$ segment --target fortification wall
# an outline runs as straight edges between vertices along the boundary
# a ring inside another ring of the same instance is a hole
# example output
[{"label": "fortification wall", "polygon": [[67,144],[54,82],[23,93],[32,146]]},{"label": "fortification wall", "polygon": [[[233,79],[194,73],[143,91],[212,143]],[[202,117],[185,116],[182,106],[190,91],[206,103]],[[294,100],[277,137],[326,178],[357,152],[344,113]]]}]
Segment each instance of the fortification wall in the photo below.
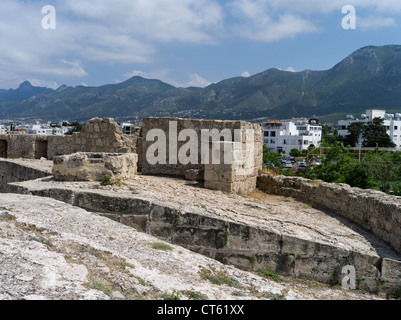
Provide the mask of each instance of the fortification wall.
[{"label": "fortification wall", "polygon": [[[230,192],[244,190],[252,190],[256,185],[256,178],[263,162],[263,140],[262,131],[259,125],[241,121],[192,120],[175,118],[145,118],[143,122],[143,126],[140,141],[142,152],[139,156],[142,173],[151,175],[156,174],[182,176],[193,176],[200,180],[205,180],[205,187]],[[222,142],[226,144],[237,144],[239,152],[231,158],[232,164],[227,165],[222,161],[225,154],[221,153],[221,164],[213,164],[211,158],[213,151],[213,143]],[[165,146],[165,151],[159,149],[155,152],[165,152],[165,160],[154,163],[149,163],[149,156],[153,156],[155,151],[151,147],[160,141],[151,134],[164,133],[163,141],[160,145]],[[195,146],[190,151],[197,154],[194,159],[185,163],[179,161],[179,155],[188,150],[190,146]],[[245,169],[239,174],[239,168]],[[206,149],[204,142],[208,144]],[[179,137],[182,132],[183,136]]]},{"label": "fortification wall", "polygon": [[351,221],[356,223],[368,231],[374,234],[387,243],[400,254],[401,252],[401,197],[391,196],[379,191],[354,188],[344,184],[334,184],[310,180],[298,177],[293,177],[266,175],[262,175],[258,177],[258,182],[257,186],[263,191],[270,194],[292,197],[300,201],[308,203],[317,208],[330,211]]},{"label": "fortification wall", "polygon": [[7,193],[11,190],[8,184],[13,182],[17,182],[28,181],[46,177],[51,175],[51,168],[35,168],[26,164],[22,164],[8,160],[0,160],[0,193]]},{"label": "fortification wall", "polygon": [[102,119],[94,118],[83,126],[82,132],[78,133],[74,133],[70,136],[55,136],[27,135],[0,135],[0,157],[15,159],[19,158],[28,159],[38,159],[42,158],[53,159],[57,156],[71,154],[79,152],[93,152],[116,153],[137,153],[137,143],[140,133],[137,129],[133,135],[126,135],[122,133],[118,125],[113,119],[109,118]]}]

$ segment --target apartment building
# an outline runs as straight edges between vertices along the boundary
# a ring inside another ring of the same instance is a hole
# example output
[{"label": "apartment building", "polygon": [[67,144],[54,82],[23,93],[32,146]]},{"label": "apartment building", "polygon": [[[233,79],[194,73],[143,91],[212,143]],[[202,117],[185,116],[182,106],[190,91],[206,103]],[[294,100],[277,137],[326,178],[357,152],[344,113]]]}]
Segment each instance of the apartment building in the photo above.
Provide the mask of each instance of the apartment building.
[{"label": "apartment building", "polygon": [[282,153],[286,155],[289,155],[292,149],[296,149],[301,152],[307,149],[312,145],[319,147],[322,140],[322,127],[317,124],[316,120],[300,119],[296,120],[272,121],[263,124],[262,126],[264,133],[263,143],[269,150],[269,152],[273,152]]},{"label": "apartment building", "polygon": [[[390,136],[391,140],[395,143],[397,148],[401,148],[401,113],[392,114],[388,113],[387,114],[385,110],[371,109],[366,111],[366,113],[361,115],[361,119],[356,119],[351,115],[347,116],[347,119],[338,121],[338,134],[341,136],[345,136],[349,134],[347,129],[350,124],[357,122],[366,124],[376,118],[384,119],[383,125],[386,127],[386,133]],[[356,147],[361,147],[363,143],[362,134]]]}]

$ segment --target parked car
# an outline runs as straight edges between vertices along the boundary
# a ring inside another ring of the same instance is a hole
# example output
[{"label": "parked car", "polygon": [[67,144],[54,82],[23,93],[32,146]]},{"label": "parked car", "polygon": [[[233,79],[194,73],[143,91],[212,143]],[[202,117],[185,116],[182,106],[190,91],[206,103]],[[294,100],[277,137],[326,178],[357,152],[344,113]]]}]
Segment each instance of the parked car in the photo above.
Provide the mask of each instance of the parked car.
[{"label": "parked car", "polygon": [[298,169],[303,170],[301,169],[306,169],[307,167],[306,162],[304,161],[302,161],[298,163]]},{"label": "parked car", "polygon": [[285,168],[292,168],[293,166],[292,162],[288,160],[285,162]]}]

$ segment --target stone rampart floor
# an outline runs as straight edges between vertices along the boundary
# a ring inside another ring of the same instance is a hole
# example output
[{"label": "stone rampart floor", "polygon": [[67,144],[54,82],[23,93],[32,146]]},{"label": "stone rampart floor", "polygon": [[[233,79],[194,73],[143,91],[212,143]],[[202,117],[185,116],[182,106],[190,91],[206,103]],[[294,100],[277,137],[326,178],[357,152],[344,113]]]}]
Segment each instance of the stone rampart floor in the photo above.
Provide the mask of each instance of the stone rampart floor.
[{"label": "stone rampart floor", "polygon": [[324,244],[337,246],[349,251],[354,251],[369,255],[398,260],[400,256],[374,236],[354,224],[339,216],[315,209],[304,203],[285,197],[268,195],[257,190],[248,196],[229,194],[218,191],[203,189],[198,183],[169,177],[142,176],[138,175],[134,181],[125,181],[126,185],[100,187],[98,182],[57,182],[51,179],[42,179],[15,184],[22,186],[30,191],[49,189],[56,189],[75,190],[81,192],[87,191],[115,197],[128,198],[138,198],[147,200],[152,203],[156,203],[186,211],[195,211],[203,215],[228,221],[242,223],[272,231],[276,233],[289,235]]},{"label": "stone rampart floor", "polygon": [[[161,241],[148,235],[109,219],[53,199],[25,195],[7,194],[0,194],[0,300],[60,300],[161,299],[164,294],[170,295],[175,291],[180,292],[184,300],[192,299],[235,300],[255,299],[320,300],[376,300],[378,296],[324,285],[315,282],[286,279],[280,282],[269,279],[222,264],[217,261],[172,244],[169,250],[154,249],[152,245]],[[226,284],[214,284],[201,275],[220,275],[230,280],[231,286]]]},{"label": "stone rampart floor", "polygon": [[[319,284],[308,285],[302,284],[293,279],[280,283],[260,278],[253,273],[240,270],[174,245],[172,251],[164,252],[149,250],[149,242],[158,242],[156,238],[114,221],[55,200],[24,195],[2,194],[0,198],[0,244],[5,249],[15,248],[24,259],[31,259],[24,256],[26,247],[32,247],[29,234],[19,223],[31,226],[35,226],[34,230],[44,230],[44,236],[57,246],[56,254],[78,261],[85,260],[86,276],[81,278],[71,270],[73,278],[78,281],[80,286],[92,275],[104,275],[108,282],[115,285],[117,278],[111,275],[110,262],[104,255],[105,251],[111,253],[113,262],[116,257],[121,257],[130,263],[142,266],[134,269],[138,272],[128,271],[137,279],[145,279],[145,282],[132,280],[135,294],[128,294],[128,290],[119,290],[115,295],[130,298],[146,298],[142,292],[149,292],[148,298],[160,297],[161,291],[183,290],[200,292],[210,299],[236,299],[239,290],[213,285],[199,277],[199,270],[219,270],[234,277],[247,285],[243,287],[240,298],[254,299],[262,297],[259,292],[284,292],[287,299],[374,299],[378,297],[362,294],[358,291],[348,291]],[[380,240],[344,218],[314,208],[290,198],[268,195],[257,190],[248,196],[243,196],[204,189],[199,183],[168,177],[143,176],[139,174],[135,179],[118,186],[102,186],[97,182],[57,182],[51,177],[12,184],[27,193],[39,194],[44,190],[61,190],[66,194],[92,193],[110,197],[117,200],[142,199],[152,203],[186,212],[266,230],[279,234],[334,247],[368,256],[399,260],[399,256]],[[77,299],[106,298],[111,295],[104,296],[92,291],[86,291],[79,287],[79,296],[73,293],[69,296]],[[41,161],[33,161],[36,167],[50,172],[51,162]],[[11,299],[17,297],[5,290],[0,287],[0,298]],[[189,276],[184,282],[175,278],[181,273]],[[13,252],[3,257],[10,260],[10,266],[14,263]],[[81,258],[80,250],[88,250],[90,257]],[[38,294],[44,298],[55,298],[53,294]],[[63,270],[72,266],[67,260],[67,267],[63,261]],[[66,236],[74,245],[65,243]],[[10,237],[4,229],[12,229]],[[8,214],[16,219],[7,220]],[[5,222],[1,220],[1,215],[5,215]],[[19,160],[26,164],[30,161]],[[143,283],[150,288],[144,289]],[[82,232],[87,227],[88,233]],[[6,239],[13,239],[12,244]],[[267,282],[272,287],[265,287]],[[106,272],[100,273],[99,268]]]}]

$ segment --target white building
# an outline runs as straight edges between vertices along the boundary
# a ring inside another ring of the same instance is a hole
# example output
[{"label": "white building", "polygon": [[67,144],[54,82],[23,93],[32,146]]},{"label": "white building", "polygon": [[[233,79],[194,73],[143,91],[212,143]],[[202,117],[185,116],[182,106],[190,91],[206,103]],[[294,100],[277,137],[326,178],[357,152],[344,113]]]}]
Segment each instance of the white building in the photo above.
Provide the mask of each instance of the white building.
[{"label": "white building", "polygon": [[262,127],[264,131],[264,144],[269,150],[269,152],[284,153],[285,155],[289,155],[292,149],[296,149],[301,152],[308,149],[312,145],[319,147],[322,140],[322,127],[317,124],[315,120],[299,119],[301,120],[288,121],[272,121],[265,123]]},{"label": "white building", "polygon": [[0,125],[0,134],[7,134],[8,132],[8,128],[4,125]]},{"label": "white building", "polygon": [[[349,134],[348,130],[348,126],[352,123],[358,122],[366,124],[372,121],[373,119],[378,118],[384,119],[383,125],[386,127],[386,133],[390,136],[391,140],[395,143],[397,148],[401,148],[401,113],[393,114],[388,114],[385,110],[369,109],[371,110],[366,110],[366,114],[362,114],[360,119],[356,119],[352,116],[347,116],[347,120],[340,120],[338,123],[338,134],[341,136],[345,136]],[[356,147],[361,147],[363,143],[362,134]]]},{"label": "white building", "polygon": [[120,130],[125,134],[130,135],[134,132],[135,126],[134,124],[130,123],[123,123],[121,124],[120,125]]},{"label": "white building", "polygon": [[62,128],[56,127],[50,127],[46,125],[35,124],[28,128],[27,128],[26,132],[27,134],[46,135],[64,135],[72,128],[70,127],[60,127]]}]

